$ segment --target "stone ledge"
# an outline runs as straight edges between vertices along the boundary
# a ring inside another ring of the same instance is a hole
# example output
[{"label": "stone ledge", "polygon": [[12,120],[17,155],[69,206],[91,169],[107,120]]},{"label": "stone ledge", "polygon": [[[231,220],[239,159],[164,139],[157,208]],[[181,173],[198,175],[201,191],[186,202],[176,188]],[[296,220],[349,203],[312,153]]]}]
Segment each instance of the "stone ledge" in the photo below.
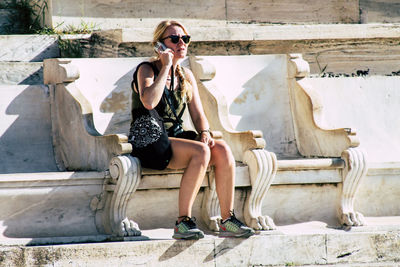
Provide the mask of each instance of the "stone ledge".
[{"label": "stone ledge", "polygon": [[[0,250],[2,264],[11,265],[18,262],[20,266],[43,265],[53,265],[57,266],[72,265],[96,266],[100,265],[129,266],[133,264],[143,266],[155,265],[172,266],[180,266],[188,264],[198,266],[246,266],[257,265],[284,266],[289,264],[298,265],[330,265],[343,264],[343,266],[383,266],[378,264],[392,263],[400,261],[400,221],[398,217],[392,221],[388,221],[389,225],[381,221],[381,226],[374,231],[360,226],[356,232],[351,229],[347,231],[333,228],[322,222],[314,222],[292,225],[280,226],[274,231],[264,231],[248,239],[228,239],[218,238],[215,234],[207,232],[204,239],[197,241],[176,241],[171,238],[173,229],[162,229],[144,230],[142,234],[150,239],[148,241],[114,242],[102,243],[36,246],[16,245],[18,240],[0,241],[3,245]],[[99,242],[107,236],[91,237],[90,242]],[[85,242],[78,238],[74,242]],[[74,239],[68,239],[72,244]]]},{"label": "stone ledge", "polygon": [[[104,172],[38,172],[36,173],[20,173],[0,174],[0,188],[21,188],[51,186],[49,187],[62,186],[87,185],[102,185],[106,176]],[[318,166],[320,167],[301,166],[293,165],[290,169],[287,165],[285,168],[279,169],[276,178],[273,183],[274,185],[293,184],[307,184],[340,183],[342,180],[339,170],[343,166],[329,167]],[[141,180],[139,185],[138,190],[156,189],[179,188],[181,177],[183,170],[174,171],[170,169],[170,173],[162,175],[154,173],[145,174]],[[236,187],[242,187],[251,186],[248,173],[248,166],[241,165],[236,167]],[[208,180],[204,179],[202,187],[209,186]],[[310,172],[318,173],[318,175],[311,175]]]},{"label": "stone ledge", "polygon": [[0,56],[0,61],[24,61],[39,62],[46,58],[50,58],[59,57],[58,39],[57,36],[49,35],[0,35],[0,45],[1,49]]},{"label": "stone ledge", "polygon": [[391,174],[396,175],[400,174],[400,162],[372,162],[370,163],[369,164],[369,168],[368,175],[374,175]]},{"label": "stone ledge", "polygon": [[[297,25],[277,25],[243,24],[229,24],[221,26],[198,27],[188,28],[194,42],[207,41],[248,41],[291,40],[318,40],[341,39],[358,39],[381,38],[400,38],[400,24],[319,24]],[[153,28],[124,28],[122,31],[122,42],[150,42],[152,39]]]},{"label": "stone ledge", "polygon": [[[310,65],[310,74],[318,76],[324,74],[328,76],[341,74],[350,76],[360,73],[367,73],[367,75],[391,75],[400,71],[398,66],[399,54],[400,24],[343,24],[321,25],[271,25],[249,24],[227,24],[219,25],[189,28],[193,41],[188,52],[191,55],[249,55],[301,53]],[[152,36],[153,28],[140,28],[132,29],[124,28],[117,30],[96,32],[89,36],[76,36],[77,39],[73,40],[74,36],[63,36],[62,39],[70,38],[69,42],[79,47],[79,57],[149,57],[155,55],[150,43]],[[76,57],[66,51],[62,51],[63,57]]]},{"label": "stone ledge", "polygon": [[105,176],[103,172],[38,172],[36,173],[20,173],[4,174],[0,174],[0,188],[22,188],[41,187],[48,186],[52,187],[61,186],[89,185],[102,185],[104,180]]},{"label": "stone ledge", "polygon": [[26,85],[32,85],[43,84],[43,66],[42,62],[14,62],[0,61],[0,84],[7,84],[11,85],[15,84]]}]

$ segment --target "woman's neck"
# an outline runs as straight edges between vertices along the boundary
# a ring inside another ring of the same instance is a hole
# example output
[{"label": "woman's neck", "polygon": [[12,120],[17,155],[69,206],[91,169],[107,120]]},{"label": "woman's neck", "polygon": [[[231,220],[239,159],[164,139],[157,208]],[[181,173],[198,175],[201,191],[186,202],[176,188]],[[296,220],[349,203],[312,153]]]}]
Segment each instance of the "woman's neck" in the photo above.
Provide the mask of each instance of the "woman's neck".
[{"label": "woman's neck", "polygon": [[[177,60],[176,61],[174,60],[172,65],[175,73],[176,71],[176,70],[179,65],[181,61],[181,59]],[[157,65],[160,70],[162,66],[162,65],[160,60],[158,59],[156,63],[156,65]],[[171,71],[170,69],[168,75],[171,75]]]},{"label": "woman's neck", "polygon": [[175,72],[176,70],[176,69],[181,61],[180,59],[175,61],[174,59],[173,64],[173,68]]}]

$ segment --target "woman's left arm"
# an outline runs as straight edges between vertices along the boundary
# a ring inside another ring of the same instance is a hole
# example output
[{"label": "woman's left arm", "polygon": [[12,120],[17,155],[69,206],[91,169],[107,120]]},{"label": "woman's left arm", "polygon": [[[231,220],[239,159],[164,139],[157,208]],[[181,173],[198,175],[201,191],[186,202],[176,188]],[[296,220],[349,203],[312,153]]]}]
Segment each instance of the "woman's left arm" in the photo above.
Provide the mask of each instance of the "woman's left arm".
[{"label": "woman's left arm", "polygon": [[199,94],[196,80],[193,74],[189,69],[185,68],[186,79],[189,79],[192,86],[192,98],[188,105],[191,118],[196,129],[200,134],[200,141],[207,144],[211,147],[215,146],[215,142],[210,133],[209,128],[209,124],[204,112],[202,104],[200,98]]}]

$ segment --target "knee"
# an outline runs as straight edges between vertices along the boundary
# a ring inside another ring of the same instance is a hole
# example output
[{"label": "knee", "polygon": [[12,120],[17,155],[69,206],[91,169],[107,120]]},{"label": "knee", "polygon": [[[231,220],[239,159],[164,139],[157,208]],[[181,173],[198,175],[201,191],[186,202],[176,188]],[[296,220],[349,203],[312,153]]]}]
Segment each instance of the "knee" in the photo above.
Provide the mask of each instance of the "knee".
[{"label": "knee", "polygon": [[200,164],[208,165],[211,157],[211,152],[209,146],[203,143],[199,143],[197,147],[196,148],[195,153],[194,157],[195,155],[196,160],[198,160]]},{"label": "knee", "polygon": [[235,166],[235,161],[234,157],[230,148],[226,143],[225,141],[221,140],[220,140],[216,143],[215,148],[215,153],[213,153],[214,160],[217,162],[221,162],[222,164],[231,166]]}]

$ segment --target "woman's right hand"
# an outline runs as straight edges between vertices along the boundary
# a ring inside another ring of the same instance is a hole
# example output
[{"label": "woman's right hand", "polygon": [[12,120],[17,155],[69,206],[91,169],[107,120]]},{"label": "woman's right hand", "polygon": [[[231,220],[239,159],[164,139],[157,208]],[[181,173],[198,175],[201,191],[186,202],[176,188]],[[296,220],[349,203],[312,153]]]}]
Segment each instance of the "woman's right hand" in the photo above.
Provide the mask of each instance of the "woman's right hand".
[{"label": "woman's right hand", "polygon": [[173,61],[173,57],[174,55],[172,50],[168,48],[169,49],[167,49],[163,51],[159,51],[159,57],[161,62],[163,66],[169,67],[172,66]]}]

